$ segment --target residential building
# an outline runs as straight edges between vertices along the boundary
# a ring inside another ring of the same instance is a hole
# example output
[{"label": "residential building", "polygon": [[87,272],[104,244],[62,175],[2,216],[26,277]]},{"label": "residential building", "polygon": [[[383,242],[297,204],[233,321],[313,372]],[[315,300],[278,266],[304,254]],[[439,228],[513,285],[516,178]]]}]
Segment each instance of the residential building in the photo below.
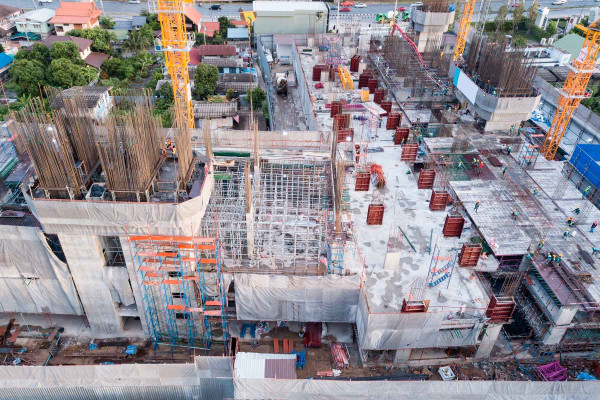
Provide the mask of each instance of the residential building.
[{"label": "residential building", "polygon": [[[584,37],[581,36],[574,33],[570,33],[557,40],[553,43],[553,47],[564,51],[570,55],[568,63],[572,62],[580,53],[584,42]],[[597,57],[596,61],[598,62],[599,58]]]},{"label": "residential building", "polygon": [[16,28],[18,33],[12,36],[10,40],[24,40],[22,39],[37,40],[44,39],[51,35],[54,28],[50,21],[55,15],[55,10],[47,8],[40,8],[40,9],[29,11],[20,16],[16,20]]},{"label": "residential building", "polygon": [[13,61],[13,56],[9,55],[4,52],[3,52],[1,53],[0,54],[0,76],[1,76],[6,72],[9,70],[12,65]]},{"label": "residential building", "polygon": [[56,14],[50,21],[50,23],[54,24],[57,35],[62,36],[66,35],[69,31],[76,29],[84,29],[98,27],[99,25],[99,18],[102,13],[102,11],[98,9],[94,2],[63,2],[60,3],[60,7],[56,9]]},{"label": "residential building", "polygon": [[92,40],[73,36],[63,36],[53,35],[41,42],[49,48],[51,48],[52,44],[56,42],[72,42],[77,45],[81,59],[85,61],[87,65],[92,66],[99,69],[104,61],[109,58],[109,55],[102,53],[91,51]]},{"label": "residential building", "polygon": [[189,32],[199,32],[202,24],[202,15],[197,11],[195,7],[189,6],[184,8],[184,13],[186,25],[186,30]]},{"label": "residential building", "polygon": [[15,23],[18,17],[24,13],[23,9],[2,4],[0,6],[0,37],[10,36],[15,30]]},{"label": "residential building", "polygon": [[243,41],[247,42],[248,40],[248,29],[246,28],[228,28],[227,33],[227,38],[226,38],[228,42],[238,42]]}]

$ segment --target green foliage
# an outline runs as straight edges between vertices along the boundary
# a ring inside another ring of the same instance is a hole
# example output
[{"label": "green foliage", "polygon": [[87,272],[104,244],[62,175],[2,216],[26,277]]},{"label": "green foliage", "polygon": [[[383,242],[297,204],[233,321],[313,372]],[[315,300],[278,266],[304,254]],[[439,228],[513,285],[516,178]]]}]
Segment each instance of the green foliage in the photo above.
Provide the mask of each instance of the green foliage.
[{"label": "green foliage", "polygon": [[100,26],[104,29],[113,29],[115,25],[115,23],[112,18],[111,18],[107,16],[104,16],[99,18],[99,22]]},{"label": "green foliage", "polygon": [[214,44],[223,44],[226,42],[220,34],[215,33],[213,37],[210,37],[205,35],[201,33],[197,33],[196,36],[195,45],[199,46],[205,44],[209,45]]},{"label": "green foliage", "polygon": [[220,27],[220,32],[219,32],[222,37],[227,37],[227,31],[231,24],[230,20],[227,17],[223,16],[221,18],[220,16],[218,20]]},{"label": "green foliage", "polygon": [[157,98],[155,106],[155,115],[160,116],[162,123],[163,128],[170,128],[173,124],[172,116],[173,116],[174,103],[174,99],[173,88],[170,82],[165,82],[158,90],[155,94]]},{"label": "green foliage", "polygon": [[546,28],[546,32],[550,35],[553,35],[557,33],[558,31],[557,25],[556,21],[550,21],[547,26]]},{"label": "green foliage", "polygon": [[216,32],[213,37],[211,39],[211,44],[218,45],[224,44],[225,42],[224,38],[220,34],[216,34]]},{"label": "green foliage", "polygon": [[[171,107],[174,103],[174,97],[173,88],[171,82],[167,82],[163,84],[162,84],[156,93],[156,96],[166,104]],[[158,107],[161,108],[163,107]]]},{"label": "green foliage", "polygon": [[537,0],[534,0],[534,1],[530,7],[527,11],[527,16],[528,22],[532,25],[534,25],[539,13],[539,4]]},{"label": "green foliage", "polygon": [[591,92],[591,98],[582,99],[581,104],[590,109],[590,110],[600,116],[600,91],[599,93],[600,85],[600,81],[595,81],[588,86],[588,88]]},{"label": "green foliage", "polygon": [[70,61],[74,64],[84,65],[84,63],[81,59],[77,45],[73,42],[54,42],[51,47],[49,55],[51,60],[56,60],[62,58],[66,59]]},{"label": "green foliage", "polygon": [[118,78],[112,77],[113,78],[103,79],[99,81],[99,86],[104,86],[116,88],[127,88],[128,86],[127,82],[126,80],[122,80]]},{"label": "green foliage", "polygon": [[254,109],[260,109],[262,106],[263,101],[266,101],[266,94],[263,89],[257,87],[257,88],[252,89],[252,93],[250,89],[248,89],[247,93],[248,99],[248,103],[250,100],[250,96],[252,96],[252,104]]},{"label": "green foliage", "polygon": [[525,10],[524,5],[521,1],[518,6],[512,9],[512,10],[513,21],[516,23],[520,22],[523,18],[523,17]]},{"label": "green foliage", "polygon": [[207,99],[209,103],[223,103],[226,101],[223,98],[223,97],[216,95],[218,96],[214,96],[210,97]]},{"label": "green foliage", "polygon": [[261,110],[265,119],[266,119],[268,124],[269,119],[269,114],[268,103],[265,98],[261,106]]},{"label": "green foliage", "polygon": [[158,15],[156,14],[151,13],[147,10],[142,10],[141,15],[146,17],[147,22],[146,24],[150,26],[151,30],[161,30],[160,23],[158,20]]},{"label": "green foliage", "polygon": [[91,29],[74,30],[68,33],[72,36],[75,36],[85,38],[93,41],[91,46],[91,50],[96,52],[100,52],[108,54],[112,54],[112,43],[116,42],[117,38],[115,34],[107,30],[96,27]]},{"label": "green foliage", "polygon": [[128,33],[128,38],[123,43],[123,48],[127,51],[135,53],[136,52],[150,48],[152,46],[154,39],[153,32],[150,25],[148,23],[138,30],[134,30]]},{"label": "green foliage", "polygon": [[49,63],[50,57],[50,50],[44,45],[38,42],[34,43],[31,51],[27,51],[26,49],[22,49],[15,55],[15,60],[26,59],[31,61],[35,60],[40,62],[44,64]]},{"label": "green foliage", "polygon": [[0,53],[3,52],[5,52],[5,50],[3,46],[2,45],[1,43],[0,45]]},{"label": "green foliage", "polygon": [[504,22],[505,24],[508,13],[508,7],[504,5],[498,9],[497,14],[495,19],[496,27],[496,31],[501,30],[499,31],[503,31],[504,26]]},{"label": "green foliage", "polygon": [[0,106],[0,119],[1,121],[5,121],[10,111],[9,107],[7,105],[4,105]]},{"label": "green foliage", "polygon": [[19,95],[26,94],[35,95],[33,96],[39,95],[39,85],[45,85],[45,65],[37,60],[19,59],[15,59],[13,66],[9,71],[16,85],[15,86]]},{"label": "green foliage", "polygon": [[200,63],[196,69],[194,77],[194,85],[193,94],[196,100],[204,100],[209,96],[214,94],[217,86],[219,75],[217,67]]},{"label": "green foliage", "polygon": [[517,36],[513,38],[513,42],[512,45],[517,48],[522,48],[526,47],[527,43],[527,39],[525,37],[521,36]]},{"label": "green foliage", "polygon": [[229,88],[228,90],[227,88],[226,94],[226,98],[227,100],[231,100],[234,96],[234,92],[235,93],[233,89]]},{"label": "green foliage", "polygon": [[46,77],[50,85],[65,89],[74,86],[84,86],[90,83],[95,77],[97,73],[96,69],[81,66],[65,58],[53,59],[46,72]]},{"label": "green foliage", "polygon": [[155,71],[152,76],[152,77],[146,84],[146,88],[151,89],[155,89],[157,84],[159,80],[163,79],[163,73],[159,71]]},{"label": "green foliage", "polygon": [[127,58],[123,58],[113,57],[105,61],[102,67],[102,74],[103,78],[116,78],[124,80],[129,80],[134,78],[137,80],[141,77],[147,77],[150,71],[150,67],[157,62],[157,58],[146,51],[141,51],[133,57]]}]

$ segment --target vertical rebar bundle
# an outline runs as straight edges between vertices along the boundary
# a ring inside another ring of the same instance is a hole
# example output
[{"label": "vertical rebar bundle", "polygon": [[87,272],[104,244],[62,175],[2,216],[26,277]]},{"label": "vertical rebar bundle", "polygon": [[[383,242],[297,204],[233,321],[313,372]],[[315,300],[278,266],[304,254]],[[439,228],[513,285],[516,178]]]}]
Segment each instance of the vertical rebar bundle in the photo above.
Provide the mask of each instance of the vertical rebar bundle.
[{"label": "vertical rebar bundle", "polygon": [[26,149],[33,163],[39,181],[38,188],[45,190],[46,197],[70,198],[81,198],[84,188],[81,175],[77,168],[72,145],[66,127],[63,123],[65,121],[58,122],[56,126],[51,123],[50,117],[46,111],[43,99],[34,98],[25,109],[13,114],[14,123],[14,130],[22,147]]},{"label": "vertical rebar bundle", "polygon": [[177,157],[179,168],[181,183],[185,188],[189,175],[193,169],[193,154],[191,146],[191,139],[190,130],[186,123],[186,115],[181,110],[177,113],[176,117],[178,121],[176,124],[174,139],[177,151]]},{"label": "vertical rebar bundle", "polygon": [[101,127],[106,132],[106,141],[97,143],[98,150],[103,170],[106,176],[107,186],[109,190],[113,191],[113,198],[119,192],[125,192],[141,194],[148,191],[157,172],[157,167],[161,157],[161,141],[160,137],[161,123],[159,117],[154,116],[149,94],[139,97],[135,106],[127,110],[117,110],[114,115],[107,117]]}]

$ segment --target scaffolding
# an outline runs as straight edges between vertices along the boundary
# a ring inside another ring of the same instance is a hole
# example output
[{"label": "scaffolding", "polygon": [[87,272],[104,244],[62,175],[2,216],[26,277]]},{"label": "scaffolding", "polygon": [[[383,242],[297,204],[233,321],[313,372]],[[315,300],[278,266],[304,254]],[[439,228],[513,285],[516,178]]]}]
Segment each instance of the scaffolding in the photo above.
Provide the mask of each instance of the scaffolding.
[{"label": "scaffolding", "polygon": [[[225,353],[228,348],[229,335],[226,309],[227,305],[226,292],[221,264],[221,255],[217,237],[199,237],[143,235],[141,236],[128,236],[144,307],[144,314],[147,322],[149,334],[154,344],[154,349],[167,340],[172,349],[176,346],[187,345],[191,349],[197,346],[197,342],[201,341],[207,353],[214,341],[222,341]],[[222,337],[216,337],[213,333],[215,326],[220,326],[223,332]],[[212,277],[216,287],[208,287],[208,273]]]}]

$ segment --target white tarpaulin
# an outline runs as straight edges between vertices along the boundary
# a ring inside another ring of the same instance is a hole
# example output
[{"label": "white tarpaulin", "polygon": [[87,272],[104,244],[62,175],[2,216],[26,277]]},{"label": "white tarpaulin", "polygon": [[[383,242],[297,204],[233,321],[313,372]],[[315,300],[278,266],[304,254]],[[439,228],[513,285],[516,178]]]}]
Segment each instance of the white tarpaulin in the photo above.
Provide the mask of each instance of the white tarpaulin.
[{"label": "white tarpaulin", "polygon": [[57,258],[48,245],[44,236],[39,228],[22,226],[0,225],[0,311],[7,312],[70,314],[81,315],[83,312],[67,265]]},{"label": "white tarpaulin", "polygon": [[291,276],[277,275],[235,274],[236,310],[238,319],[244,320],[291,321],[314,322],[355,322],[359,292],[359,275],[347,276],[334,275],[320,276]]},{"label": "white tarpaulin", "polygon": [[103,270],[105,283],[109,284],[114,303],[121,303],[126,306],[135,304],[135,301],[129,280],[129,275],[126,267],[108,267]]}]

